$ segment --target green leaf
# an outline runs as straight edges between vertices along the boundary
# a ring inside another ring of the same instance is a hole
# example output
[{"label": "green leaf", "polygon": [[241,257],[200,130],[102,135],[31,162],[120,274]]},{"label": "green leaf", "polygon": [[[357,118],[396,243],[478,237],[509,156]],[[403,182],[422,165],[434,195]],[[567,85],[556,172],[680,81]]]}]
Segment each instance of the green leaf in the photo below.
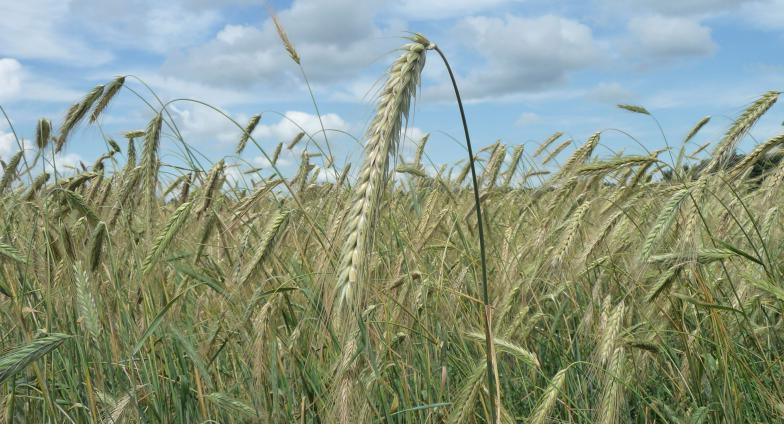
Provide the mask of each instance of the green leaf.
[{"label": "green leaf", "polygon": [[185,292],[182,292],[176,296],[160,311],[158,313],[147,329],[145,331],[139,340],[134,347],[132,351],[131,356],[135,356],[141,348],[146,340],[157,328],[161,323],[163,318],[166,313],[173,305]]}]

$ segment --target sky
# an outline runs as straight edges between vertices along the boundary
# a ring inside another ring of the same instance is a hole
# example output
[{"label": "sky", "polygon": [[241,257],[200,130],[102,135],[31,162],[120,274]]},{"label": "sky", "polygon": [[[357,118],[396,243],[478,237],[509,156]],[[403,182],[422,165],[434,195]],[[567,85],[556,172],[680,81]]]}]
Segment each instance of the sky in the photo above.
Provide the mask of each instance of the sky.
[{"label": "sky", "polygon": [[[362,136],[374,111],[375,94],[407,33],[422,32],[445,52],[455,70],[466,107],[472,138],[479,147],[499,140],[509,146],[524,143],[529,153],[553,132],[562,131],[578,145],[596,131],[603,131],[599,155],[657,149],[668,143],[676,146],[693,125],[707,114],[713,118],[693,143],[716,142],[734,117],[766,90],[784,90],[784,0],[548,0],[302,0],[265,2],[257,0],[0,0],[0,101],[20,139],[31,139],[38,118],[47,117],[58,127],[68,107],[97,84],[110,82],[116,75],[133,75],[98,125],[77,128],[58,160],[64,164],[89,163],[106,150],[104,136],[120,140],[125,131],[144,128],[155,113],[139,98],[153,99],[150,89],[163,100],[195,99],[213,106],[244,125],[253,114],[263,114],[254,136],[269,155],[279,142],[287,143],[302,127],[321,141],[320,122],[302,74],[280,43],[268,13],[274,10],[298,52],[338,163],[360,160]],[[443,62],[431,51],[401,150],[404,159],[412,154],[417,139],[430,132],[426,154],[433,167],[465,157],[459,116]],[[167,107],[186,140],[208,164],[233,153],[241,130],[215,110],[191,101],[179,100]],[[741,146],[745,148],[781,132],[784,109],[775,105]],[[10,126],[0,119],[0,158],[6,159],[19,148]],[[254,145],[233,161],[259,167],[269,165]],[[171,136],[163,138],[163,161],[176,162],[182,152]],[[282,154],[281,166],[293,168],[303,150],[314,148],[305,144]],[[617,103],[639,104],[650,110],[663,129],[651,118],[616,108]]]}]

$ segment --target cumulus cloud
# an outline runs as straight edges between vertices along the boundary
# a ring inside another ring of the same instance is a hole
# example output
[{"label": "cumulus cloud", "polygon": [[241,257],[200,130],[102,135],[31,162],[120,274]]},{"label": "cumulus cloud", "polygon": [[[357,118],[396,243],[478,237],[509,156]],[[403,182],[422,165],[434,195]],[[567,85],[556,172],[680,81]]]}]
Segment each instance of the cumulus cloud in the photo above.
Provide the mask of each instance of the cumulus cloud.
[{"label": "cumulus cloud", "polygon": [[[195,145],[215,147],[222,151],[234,148],[242,133],[240,128],[220,114],[210,109],[197,106],[175,106],[171,108],[181,133],[186,141]],[[251,135],[265,148],[266,153],[271,154],[277,144],[282,142],[285,146],[298,134],[302,131],[311,136],[323,148],[322,128],[317,115],[301,111],[287,111],[282,116],[271,113],[264,114]],[[334,113],[321,114],[321,120],[326,130],[332,146],[336,145],[334,139],[339,138],[333,130],[348,131],[352,128],[347,121],[339,115]],[[293,150],[283,149],[279,162],[279,166],[287,166],[298,161],[301,153],[310,143],[307,135]],[[270,163],[262,154],[250,160],[255,166],[268,167]],[[247,123],[249,116],[243,115],[230,115],[243,126]],[[249,145],[245,152],[257,152],[256,148]]]},{"label": "cumulus cloud", "polygon": [[539,114],[531,112],[523,112],[517,119],[515,122],[515,126],[525,126],[541,122],[542,118]]},{"label": "cumulus cloud", "polygon": [[632,92],[619,83],[615,82],[601,82],[591,89],[586,94],[586,98],[593,100],[606,103],[611,103],[615,104],[620,103],[629,102],[634,96]]},{"label": "cumulus cloud", "polygon": [[406,127],[401,137],[399,146],[398,147],[398,154],[407,161],[412,160],[419,144],[422,139],[427,133],[427,132],[415,126]]},{"label": "cumulus cloud", "polygon": [[[275,124],[264,124],[258,125],[253,135],[262,139],[269,139],[281,142],[287,143],[295,136],[302,131],[313,136],[315,140],[319,140],[323,137],[316,134],[321,132],[321,125],[317,115],[299,111],[288,111]],[[331,134],[329,130],[338,130],[345,131],[349,130],[349,125],[342,117],[334,113],[321,114],[321,120],[329,135]],[[274,119],[274,115],[268,115],[264,117],[270,119]],[[262,122],[266,121],[263,117]]]},{"label": "cumulus cloud", "polygon": [[0,58],[0,102],[11,102],[23,100],[31,100],[45,102],[54,102],[73,101],[83,95],[83,93],[63,87],[45,77],[38,75],[29,73],[19,61],[13,58]]},{"label": "cumulus cloud", "polygon": [[15,153],[19,151],[17,143],[13,133],[9,132],[6,132],[6,130],[0,130],[0,159],[6,160]]},{"label": "cumulus cloud", "polygon": [[75,153],[59,153],[55,155],[55,167],[58,173],[68,174],[76,171],[81,168],[80,165],[83,161],[81,156]]},{"label": "cumulus cloud", "polygon": [[[195,143],[206,143],[213,144],[217,142],[225,145],[239,140],[242,130],[224,116],[216,111],[199,105],[188,105],[184,106],[172,105],[171,109],[176,119],[178,127],[186,142]],[[242,126],[245,123],[243,117],[238,116],[236,119]]]},{"label": "cumulus cloud", "polygon": [[70,2],[59,0],[27,0],[25,1],[8,1],[0,5],[0,25],[0,54],[23,58],[40,59],[65,62],[71,65],[96,65],[108,62],[113,56],[108,50],[96,48],[81,38],[69,27],[70,11]]},{"label": "cumulus cloud", "polygon": [[501,7],[516,2],[516,0],[430,0],[426,1],[416,0],[402,0],[392,5],[392,11],[397,13],[407,18],[417,20],[428,19],[432,20],[445,19],[474,14],[484,11]]},{"label": "cumulus cloud", "polygon": [[18,94],[21,88],[21,76],[22,66],[17,60],[10,58],[0,58],[0,101],[4,101],[14,97]]},{"label": "cumulus cloud", "polygon": [[461,20],[456,26],[455,31],[470,48],[485,61],[485,65],[471,70],[464,80],[466,98],[480,99],[541,90],[563,82],[571,72],[586,68],[596,61],[600,55],[600,50],[589,27],[577,21],[553,15],[528,18],[512,15],[500,18],[490,17],[472,17]]},{"label": "cumulus cloud", "polygon": [[676,16],[682,16],[685,14],[706,16],[735,9],[742,4],[751,2],[754,0],[639,0],[632,2],[625,0],[603,0],[605,6],[612,9],[628,11],[629,8],[635,11],[643,11],[654,12]]},{"label": "cumulus cloud", "polygon": [[163,2],[152,0],[134,0],[114,1],[92,0],[70,0],[71,17],[83,24],[85,29],[102,40],[106,40],[114,46],[161,53],[180,48],[190,46],[204,40],[205,36],[221,20],[221,14],[215,8],[193,7],[190,1],[172,0]]},{"label": "cumulus cloud", "polygon": [[[34,143],[27,139],[21,139],[18,143],[15,136],[7,126],[0,126],[0,159],[7,161],[15,154],[19,152],[19,148],[20,142],[25,152],[24,157],[27,163],[33,164],[37,148]],[[43,158],[50,173],[53,163],[58,173],[65,174],[71,174],[80,164],[82,157],[75,153],[59,153],[55,155],[54,162],[51,161],[51,157]],[[43,170],[43,165],[39,160],[38,171]]]},{"label": "cumulus cloud", "polygon": [[784,29],[784,0],[761,0],[745,3],[741,9],[741,15],[748,24],[753,27],[769,30],[780,30]]},{"label": "cumulus cloud", "polygon": [[[279,12],[279,18],[306,65],[310,80],[316,84],[350,80],[355,77],[357,71],[366,67],[392,49],[398,40],[387,36],[387,31],[376,25],[374,19],[378,9],[379,1],[327,0],[295,0],[290,8]],[[221,86],[248,87],[260,84],[274,88],[283,84],[289,88],[301,86],[301,79],[294,64],[286,53],[269,18],[260,24],[231,24],[225,26],[208,42],[168,58],[163,68],[164,72],[170,75],[183,75],[191,79]],[[395,34],[402,34],[402,26]]]},{"label": "cumulus cloud", "polygon": [[704,56],[712,54],[718,47],[712,38],[710,28],[692,19],[680,17],[672,17],[661,15],[647,15],[633,18],[629,21],[628,28],[633,43],[630,47],[645,59],[649,61],[660,59],[671,59],[695,56]]}]

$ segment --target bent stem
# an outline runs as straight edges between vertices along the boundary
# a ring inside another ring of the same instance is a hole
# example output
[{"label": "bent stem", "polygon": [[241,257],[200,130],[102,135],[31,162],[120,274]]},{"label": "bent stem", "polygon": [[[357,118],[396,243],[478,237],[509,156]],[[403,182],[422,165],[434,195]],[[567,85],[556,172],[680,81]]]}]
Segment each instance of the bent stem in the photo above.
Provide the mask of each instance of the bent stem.
[{"label": "bent stem", "polygon": [[492,306],[489,300],[486,259],[483,225],[480,197],[475,167],[474,156],[463,105],[455,77],[449,63],[444,54],[438,46],[432,47],[443,60],[452,83],[460,113],[467,147],[471,174],[478,227],[482,280],[482,292],[484,307],[484,317],[487,363],[487,381],[490,394],[490,403],[493,423],[498,423],[500,415],[500,391],[492,329]]}]

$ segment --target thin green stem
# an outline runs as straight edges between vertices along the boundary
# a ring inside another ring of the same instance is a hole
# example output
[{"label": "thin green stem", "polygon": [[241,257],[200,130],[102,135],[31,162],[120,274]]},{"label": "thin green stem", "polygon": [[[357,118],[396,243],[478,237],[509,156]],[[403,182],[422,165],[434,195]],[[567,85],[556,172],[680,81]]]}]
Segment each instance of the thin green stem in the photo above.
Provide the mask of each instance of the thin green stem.
[{"label": "thin green stem", "polygon": [[477,179],[473,150],[464,109],[454,74],[446,57],[439,47],[435,45],[434,49],[444,62],[451,80],[459,109],[468,151],[478,229],[482,283],[482,296],[485,308],[485,325],[487,365],[487,381],[490,394],[490,406],[493,423],[497,423],[499,418],[496,413],[499,388],[495,385],[495,359],[493,355],[492,324],[491,319],[487,272],[485,244],[480,196]]}]

